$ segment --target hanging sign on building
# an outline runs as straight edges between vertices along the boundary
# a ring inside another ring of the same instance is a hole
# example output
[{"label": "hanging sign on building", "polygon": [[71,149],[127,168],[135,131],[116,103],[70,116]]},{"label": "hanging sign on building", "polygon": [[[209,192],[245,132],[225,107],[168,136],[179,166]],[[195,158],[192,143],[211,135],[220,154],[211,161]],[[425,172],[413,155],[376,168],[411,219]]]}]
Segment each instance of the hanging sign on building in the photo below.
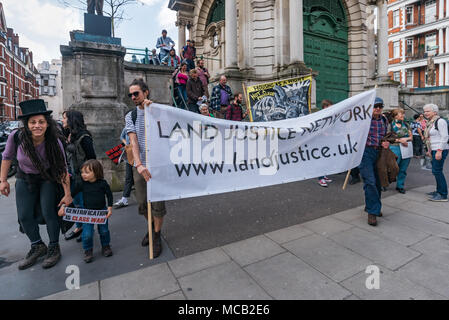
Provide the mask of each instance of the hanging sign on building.
[{"label": "hanging sign on building", "polygon": [[246,93],[247,105],[250,110],[250,120],[253,122],[264,122],[282,120],[301,117],[310,114],[311,110],[311,103],[312,75],[303,77],[295,78],[250,86],[246,87]]}]

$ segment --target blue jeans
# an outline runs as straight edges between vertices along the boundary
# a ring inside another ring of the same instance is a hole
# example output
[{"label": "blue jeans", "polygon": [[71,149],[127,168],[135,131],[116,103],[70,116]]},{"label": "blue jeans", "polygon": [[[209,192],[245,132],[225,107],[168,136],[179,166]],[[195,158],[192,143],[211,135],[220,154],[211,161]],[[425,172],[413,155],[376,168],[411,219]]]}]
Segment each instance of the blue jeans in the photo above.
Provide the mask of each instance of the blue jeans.
[{"label": "blue jeans", "polygon": [[365,201],[365,210],[370,214],[378,216],[380,215],[382,205],[381,202],[381,186],[377,170],[376,164],[379,151],[375,149],[370,147],[366,147],[363,156],[359,169],[364,183]]},{"label": "blue jeans", "polygon": [[447,197],[448,195],[448,190],[446,180],[443,172],[444,162],[448,154],[448,150],[444,150],[442,153],[442,159],[440,160],[439,161],[435,159],[436,151],[432,151],[432,172],[435,177],[436,182],[437,186],[437,192],[443,197]]},{"label": "blue jeans", "polygon": [[[84,193],[80,192],[74,197],[73,198],[73,204],[74,204],[76,208],[84,208],[83,195],[83,194]],[[76,229],[78,229],[82,228],[83,223],[76,222],[75,225]]]},{"label": "blue jeans", "polygon": [[[83,249],[85,250],[89,250],[93,249],[93,237],[95,224],[89,224],[83,223],[85,224],[82,224],[83,231],[82,232],[82,237]],[[98,232],[100,236],[100,240],[102,247],[104,247],[110,244],[110,233],[108,227],[108,221],[103,225],[97,225],[98,227]]]},{"label": "blue jeans", "polygon": [[391,151],[398,157],[397,161],[399,168],[399,172],[397,178],[397,182],[396,187],[402,189],[404,188],[405,181],[407,174],[407,170],[411,159],[402,159],[401,153],[400,146],[390,146]]},{"label": "blue jeans", "polygon": [[184,85],[180,84],[178,87],[179,93],[182,97],[183,98],[186,105],[187,106],[188,97],[187,94],[186,85]]}]

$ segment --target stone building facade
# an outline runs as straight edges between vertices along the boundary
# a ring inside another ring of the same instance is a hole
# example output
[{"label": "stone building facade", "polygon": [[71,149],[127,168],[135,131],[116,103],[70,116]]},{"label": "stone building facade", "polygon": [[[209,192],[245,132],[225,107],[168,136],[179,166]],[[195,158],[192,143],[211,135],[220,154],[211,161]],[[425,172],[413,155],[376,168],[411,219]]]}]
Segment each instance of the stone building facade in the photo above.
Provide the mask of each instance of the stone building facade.
[{"label": "stone building facade", "polygon": [[38,65],[39,77],[38,75],[39,92],[40,98],[45,101],[49,110],[53,110],[53,114],[52,114],[55,119],[62,119],[63,105],[63,96],[61,80],[61,76],[62,60],[58,59],[53,59],[51,62],[45,61]]},{"label": "stone building facade", "polygon": [[[169,7],[177,12],[179,39],[185,39],[186,25],[190,26],[190,35],[196,42],[198,56],[204,56],[207,65],[216,81],[218,75],[225,74],[246,84],[253,84],[308,73],[315,74],[315,100],[332,99],[335,103],[375,85],[367,80],[375,74],[374,53],[374,16],[369,14],[372,5],[382,6],[386,8],[386,1],[382,0],[255,0],[170,0]],[[377,67],[378,82],[389,80],[387,68],[388,59],[382,59],[383,68]],[[382,19],[379,19],[379,27],[387,27]],[[398,105],[397,101],[393,101],[387,105]],[[385,51],[382,46],[379,51]]]},{"label": "stone building facade", "polygon": [[0,2],[0,122],[16,119],[16,116],[21,114],[19,103],[26,100],[37,99],[39,95],[37,80],[37,70],[33,63],[33,53],[27,48],[20,47],[19,35],[15,33],[13,29],[7,27],[2,4]]}]

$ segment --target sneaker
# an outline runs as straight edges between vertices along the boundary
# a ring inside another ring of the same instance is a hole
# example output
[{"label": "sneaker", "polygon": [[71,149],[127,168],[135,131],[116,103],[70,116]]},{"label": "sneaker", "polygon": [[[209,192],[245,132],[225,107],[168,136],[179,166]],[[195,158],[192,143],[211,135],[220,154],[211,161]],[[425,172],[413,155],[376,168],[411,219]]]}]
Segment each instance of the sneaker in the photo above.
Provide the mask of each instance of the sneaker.
[{"label": "sneaker", "polygon": [[93,260],[93,249],[89,249],[91,250],[85,250],[85,252],[84,259],[85,263],[91,263]]},{"label": "sneaker", "polygon": [[154,258],[155,258],[159,257],[162,251],[161,236],[161,232],[154,232],[153,241],[153,254]]},{"label": "sneaker", "polygon": [[350,185],[354,185],[360,182],[361,182],[361,181],[360,177],[355,177],[357,178],[351,177],[351,179],[349,183]]},{"label": "sneaker", "polygon": [[45,269],[51,268],[52,267],[57,264],[61,257],[61,254],[59,244],[54,244],[56,245],[49,245],[48,248],[47,256],[43,263],[42,267]]},{"label": "sneaker", "polygon": [[40,258],[46,255],[47,253],[47,246],[43,243],[39,243],[41,244],[36,244],[31,246],[31,249],[27,254],[24,260],[21,261],[18,267],[19,270],[24,270],[34,265],[38,260]]},{"label": "sneaker", "polygon": [[115,209],[119,209],[125,207],[127,207],[129,205],[127,201],[126,202],[123,198],[117,202],[113,205]]},{"label": "sneaker", "polygon": [[324,179],[320,179],[318,182],[319,185],[323,187],[328,187],[328,185],[325,179],[323,178]]},{"label": "sneaker", "polygon": [[325,175],[324,180],[327,182],[325,183],[330,183],[333,181],[330,179],[326,176]]},{"label": "sneaker", "polygon": [[406,193],[406,190],[403,188],[396,188],[396,189],[399,193],[404,194]]},{"label": "sneaker", "polygon": [[446,197],[441,196],[441,194],[437,193],[437,194],[433,196],[434,197],[428,199],[429,201],[438,202],[448,202],[448,198]]},{"label": "sneaker", "polygon": [[426,195],[432,197],[436,195],[437,194],[439,193],[437,191],[433,191],[433,192],[426,193]]},{"label": "sneaker", "polygon": [[110,246],[108,245],[103,247],[102,248],[102,255],[105,257],[109,257],[113,255],[113,253]]}]

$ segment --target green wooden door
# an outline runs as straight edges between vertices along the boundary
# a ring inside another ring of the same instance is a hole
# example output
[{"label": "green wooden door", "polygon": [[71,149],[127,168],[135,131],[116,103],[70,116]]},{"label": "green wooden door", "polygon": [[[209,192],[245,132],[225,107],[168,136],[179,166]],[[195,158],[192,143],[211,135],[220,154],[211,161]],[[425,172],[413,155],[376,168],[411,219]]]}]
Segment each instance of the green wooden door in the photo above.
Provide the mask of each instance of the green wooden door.
[{"label": "green wooden door", "polygon": [[317,106],[320,107],[322,99],[329,99],[335,103],[348,98],[349,91],[348,72],[348,65],[349,61],[348,52],[348,33],[346,15],[340,0],[304,0],[304,56],[305,64],[314,71],[318,71],[319,75],[316,78],[316,88]]}]

